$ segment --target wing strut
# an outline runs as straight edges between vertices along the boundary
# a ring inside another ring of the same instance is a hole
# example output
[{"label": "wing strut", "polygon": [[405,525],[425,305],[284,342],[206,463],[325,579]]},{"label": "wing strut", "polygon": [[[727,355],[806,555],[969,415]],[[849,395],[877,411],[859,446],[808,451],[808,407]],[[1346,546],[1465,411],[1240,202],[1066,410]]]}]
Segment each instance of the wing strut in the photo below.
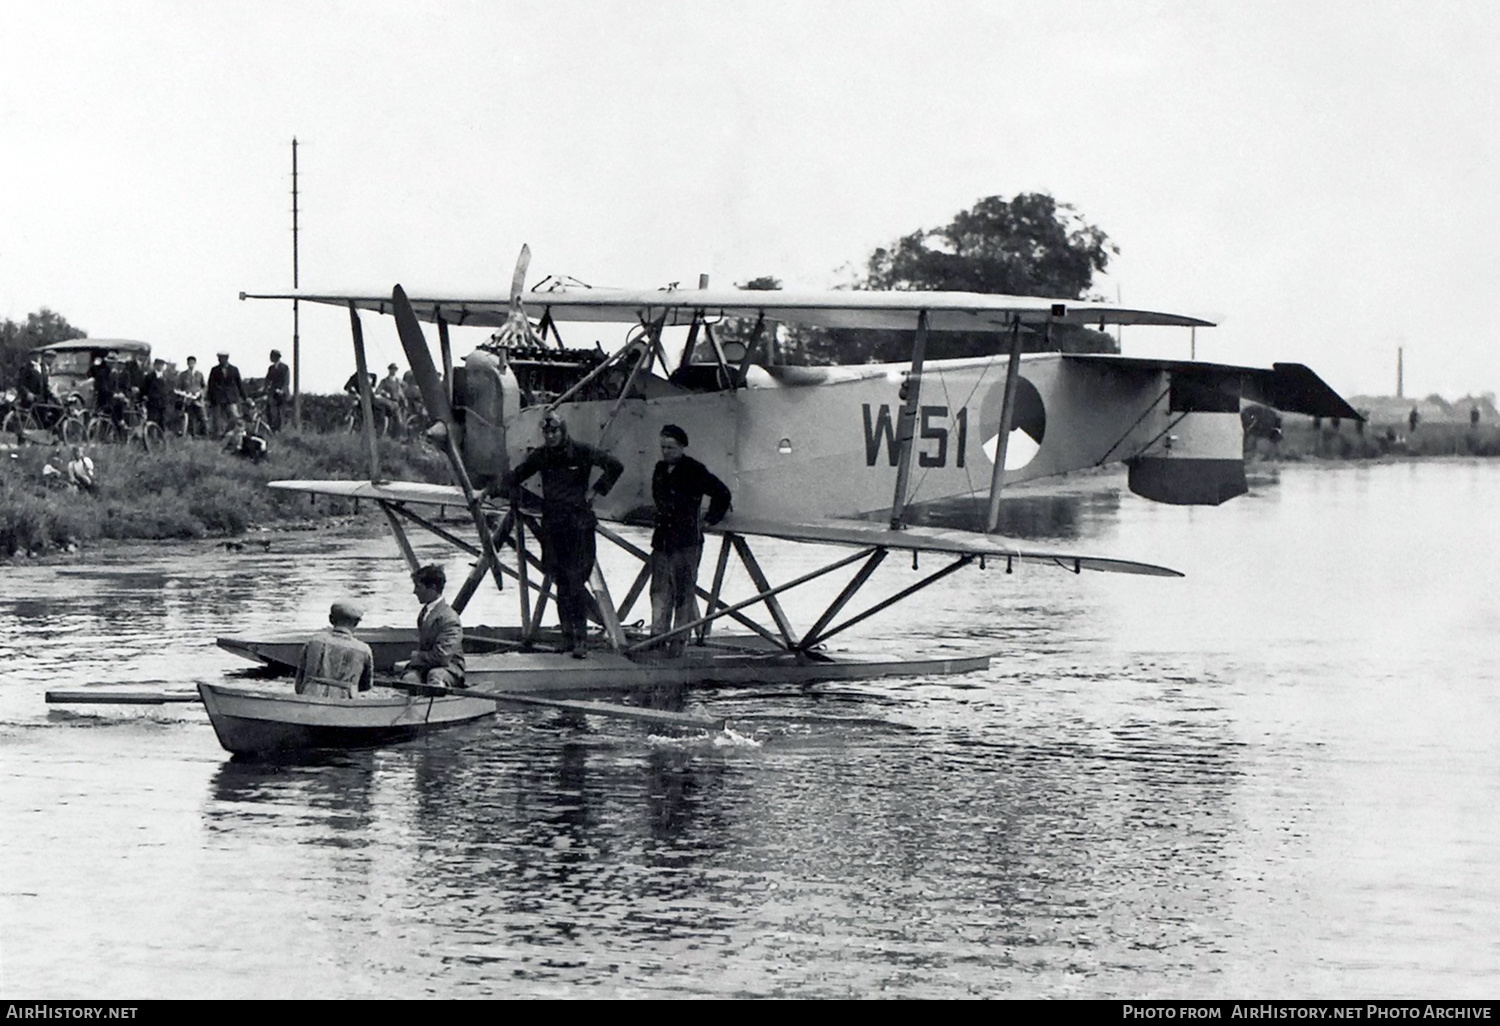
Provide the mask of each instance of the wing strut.
[{"label": "wing strut", "polygon": [[926,310],[919,311],[913,348],[911,366],[904,388],[905,402],[901,411],[898,429],[899,465],[889,525],[892,530],[901,530],[905,525],[904,520],[917,412],[920,396],[922,374],[928,330],[928,315]]},{"label": "wing strut", "polygon": [[[1006,382],[1002,405],[986,520],[986,533],[994,533],[998,525],[1000,500],[1005,470],[1008,441],[1014,417],[1015,398],[1018,390],[1021,349],[1020,318],[1014,317],[1011,326],[1011,341]],[[1050,315],[1046,325],[1046,336],[1050,339],[1051,320]]]},{"label": "wing strut", "polygon": [[378,446],[374,431],[373,400],[367,369],[367,364],[361,323],[355,303],[351,300],[348,305],[351,319],[352,342],[355,356],[358,390],[364,424],[364,435],[368,450],[372,483],[380,484],[384,479],[379,466]]}]

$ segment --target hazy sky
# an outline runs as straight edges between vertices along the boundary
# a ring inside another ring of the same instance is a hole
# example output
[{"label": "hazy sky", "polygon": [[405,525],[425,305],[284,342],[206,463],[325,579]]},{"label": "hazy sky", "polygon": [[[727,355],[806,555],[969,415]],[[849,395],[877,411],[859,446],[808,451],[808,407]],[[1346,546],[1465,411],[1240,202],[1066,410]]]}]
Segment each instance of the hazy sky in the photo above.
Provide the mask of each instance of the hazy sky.
[{"label": "hazy sky", "polygon": [[[302,287],[505,291],[521,243],[532,245],[532,280],[553,272],[600,285],[651,287],[708,273],[719,286],[770,273],[793,287],[826,288],[895,236],[942,223],[983,196],[1045,190],[1106,231],[1121,251],[1097,290],[1127,303],[1218,317],[1223,326],[1198,333],[1199,358],[1248,363],[1306,362],[1344,393],[1393,393],[1397,346],[1405,346],[1407,394],[1500,391],[1500,351],[1487,318],[1474,323],[1463,302],[1489,310],[1500,221],[1500,6],[1484,2],[912,3],[708,2],[92,3],[0,1],[6,44],[0,86],[0,317],[51,307],[94,336],[145,338],[171,359],[228,348],[244,373],[262,374],[270,347],[290,348],[290,304],[239,302],[237,292],[290,288],[290,138],[299,137]],[[303,308],[304,389],[335,391],[353,367],[345,313]],[[1186,333],[1163,339],[1125,332],[1126,353],[1187,355]],[[365,317],[375,364],[400,352],[389,318]]]}]

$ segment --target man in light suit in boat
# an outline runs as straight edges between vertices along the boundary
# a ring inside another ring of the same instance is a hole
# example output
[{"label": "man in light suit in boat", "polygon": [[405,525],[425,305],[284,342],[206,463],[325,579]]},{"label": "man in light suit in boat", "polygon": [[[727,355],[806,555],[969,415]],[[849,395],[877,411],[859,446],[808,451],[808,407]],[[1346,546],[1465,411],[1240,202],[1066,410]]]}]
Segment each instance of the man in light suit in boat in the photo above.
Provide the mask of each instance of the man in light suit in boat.
[{"label": "man in light suit in boat", "polygon": [[446,586],[446,575],[441,566],[432,564],[422,567],[412,575],[414,593],[423,606],[418,618],[419,646],[403,670],[403,681],[414,684],[424,683],[452,688],[464,687],[465,664],[462,649],[462,629],[459,616],[441,597]]}]

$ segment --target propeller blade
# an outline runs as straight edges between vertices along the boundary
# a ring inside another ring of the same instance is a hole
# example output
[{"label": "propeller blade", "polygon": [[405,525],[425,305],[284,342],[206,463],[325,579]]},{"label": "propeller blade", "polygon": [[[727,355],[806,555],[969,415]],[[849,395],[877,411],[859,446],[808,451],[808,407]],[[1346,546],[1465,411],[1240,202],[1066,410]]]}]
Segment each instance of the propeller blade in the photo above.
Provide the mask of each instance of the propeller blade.
[{"label": "propeller blade", "polygon": [[419,321],[411,304],[400,284],[394,287],[392,295],[393,310],[399,337],[429,413],[452,429],[453,415],[442,380],[434,364]]},{"label": "propeller blade", "polygon": [[435,368],[416,314],[400,284],[394,287],[392,295],[393,310],[401,342],[421,391],[429,413],[444,426],[441,442],[463,493],[477,531],[484,563],[490,568],[498,589],[503,590],[503,582],[488,523],[467,471],[456,439],[454,419],[441,379]]},{"label": "propeller blade", "polygon": [[523,244],[513,275],[510,294],[511,309],[518,309],[531,257],[529,244]]}]

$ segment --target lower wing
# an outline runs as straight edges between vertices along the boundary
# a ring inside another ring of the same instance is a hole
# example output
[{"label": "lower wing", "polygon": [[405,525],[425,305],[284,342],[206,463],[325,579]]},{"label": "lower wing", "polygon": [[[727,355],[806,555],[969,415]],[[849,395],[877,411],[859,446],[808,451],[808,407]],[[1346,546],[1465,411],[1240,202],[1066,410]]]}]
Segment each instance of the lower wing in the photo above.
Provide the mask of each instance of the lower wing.
[{"label": "lower wing", "polygon": [[[732,513],[708,531],[716,534],[733,533],[810,543],[860,546],[1003,559],[1009,564],[1024,563],[1057,567],[1077,573],[1085,570],[1181,578],[1182,572],[1152,564],[1044,548],[998,536],[934,527],[910,527],[897,531],[867,521],[831,519],[815,523],[796,523],[739,517]],[[465,498],[457,486],[395,481],[292,480],[270,482],[271,488],[348,498],[362,498],[385,503],[465,506]]]}]

